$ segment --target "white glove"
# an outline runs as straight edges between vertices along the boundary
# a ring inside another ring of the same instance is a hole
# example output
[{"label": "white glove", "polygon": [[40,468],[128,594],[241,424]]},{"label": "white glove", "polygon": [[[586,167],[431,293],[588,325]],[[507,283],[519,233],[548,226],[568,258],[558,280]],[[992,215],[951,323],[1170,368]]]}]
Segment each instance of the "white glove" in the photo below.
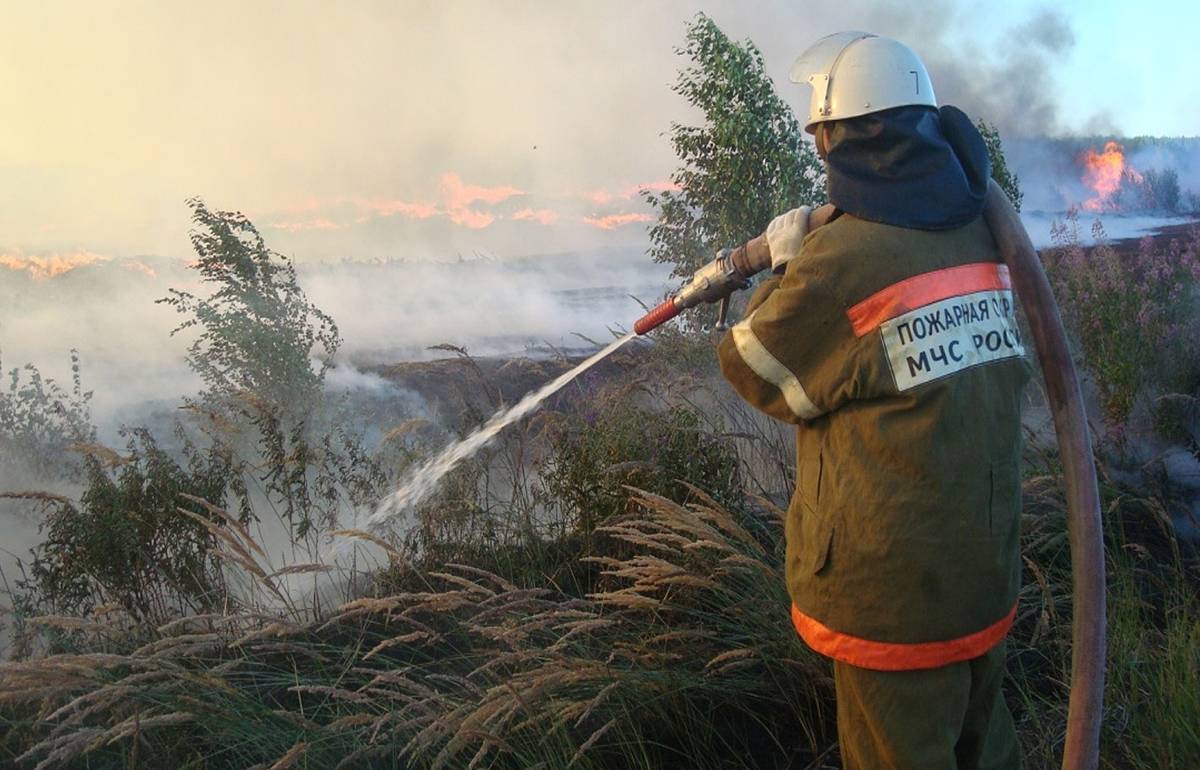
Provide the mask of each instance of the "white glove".
[{"label": "white glove", "polygon": [[802,242],[809,230],[809,217],[811,210],[809,206],[800,206],[774,218],[767,227],[766,235],[772,262],[772,269],[776,270],[799,254]]}]

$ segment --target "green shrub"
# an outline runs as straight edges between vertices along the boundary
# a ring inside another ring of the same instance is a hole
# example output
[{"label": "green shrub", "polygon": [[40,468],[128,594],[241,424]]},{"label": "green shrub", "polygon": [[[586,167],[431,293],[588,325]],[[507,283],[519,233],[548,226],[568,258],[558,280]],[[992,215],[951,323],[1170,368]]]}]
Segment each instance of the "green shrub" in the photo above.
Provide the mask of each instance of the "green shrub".
[{"label": "green shrub", "polygon": [[722,505],[738,508],[741,501],[737,456],[730,443],[705,430],[698,412],[678,406],[661,411],[618,402],[606,408],[590,409],[581,414],[569,416],[553,444],[542,470],[546,500],[557,507],[566,521],[575,522],[578,531],[588,540],[597,526],[628,510],[632,497],[629,485],[683,504],[693,497],[688,484],[707,490]]},{"label": "green shrub", "polygon": [[1194,336],[1199,322],[1197,292],[1200,283],[1200,230],[1188,240],[1163,243],[1146,237],[1135,252],[1123,252],[1110,245],[1098,220],[1092,227],[1096,245],[1088,249],[1080,243],[1077,215],[1072,212],[1064,223],[1054,225],[1055,247],[1041,253],[1065,321],[1081,351],[1084,365],[1095,377],[1100,389],[1105,415],[1111,428],[1119,429],[1128,418],[1138,395],[1148,387],[1187,392],[1199,358]]},{"label": "green shrub", "polygon": [[[802,646],[790,628],[780,554],[715,502],[698,492],[689,508],[640,492],[628,510],[596,533],[623,544],[625,556],[600,559],[608,586],[584,598],[545,588],[523,588],[473,565],[440,565],[421,574],[425,587],[350,601],[322,621],[300,623],[250,610],[179,620],[159,629],[156,640],[136,650],[92,657],[62,655],[0,665],[6,698],[0,702],[0,733],[20,737],[8,745],[0,739],[0,761],[25,752],[27,761],[76,762],[89,767],[127,766],[138,752],[164,767],[300,766],[352,768],[444,767],[721,768],[783,767],[800,759],[811,762],[831,741],[828,665]],[[779,511],[758,512],[774,543],[783,535]],[[42,719],[29,705],[42,705]]]},{"label": "green shrub", "polygon": [[83,471],[77,455],[68,454],[73,446],[95,442],[95,428],[91,425],[89,405],[93,393],[82,389],[79,354],[71,350],[72,389],[68,393],[55,380],[43,377],[38,368],[32,364],[9,370],[8,392],[0,391],[0,472],[6,470],[31,471],[45,479],[64,478],[76,480]]},{"label": "green shrub", "polygon": [[205,508],[180,497],[185,494],[209,500],[222,500],[230,477],[230,469],[219,457],[192,455],[184,468],[159,448],[148,432],[139,428],[130,435],[126,457],[119,457],[108,467],[92,454],[85,458],[87,486],[78,504],[65,500],[54,501],[43,525],[43,541],[36,547],[21,599],[27,614],[85,615],[100,606],[117,605],[136,621],[156,624],[181,614],[206,611],[220,605],[225,593],[219,566],[212,553],[213,539],[207,527],[179,512],[181,506],[206,519],[211,518]]}]

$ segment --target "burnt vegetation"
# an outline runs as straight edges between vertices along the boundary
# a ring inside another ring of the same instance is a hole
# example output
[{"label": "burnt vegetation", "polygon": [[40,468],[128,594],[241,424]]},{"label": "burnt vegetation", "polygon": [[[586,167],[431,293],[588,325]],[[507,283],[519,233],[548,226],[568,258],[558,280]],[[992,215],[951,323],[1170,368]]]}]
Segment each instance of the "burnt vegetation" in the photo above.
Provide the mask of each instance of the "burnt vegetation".
[{"label": "burnt vegetation", "polygon": [[[77,495],[10,489],[3,502],[42,516],[44,540],[12,582],[3,621],[14,640],[0,669],[0,764],[22,768],[663,768],[837,768],[831,671],[791,630],[783,578],[783,514],[795,479],[791,430],[749,411],[722,384],[714,368],[715,335],[699,328],[663,328],[650,346],[623,350],[602,373],[580,378],[578,399],[533,416],[452,472],[401,528],[338,535],[371,555],[348,567],[325,564],[331,529],[390,490],[415,463],[482,422],[502,403],[501,369],[478,367],[460,350],[456,386],[478,394],[442,433],[416,419],[385,427],[384,440],[370,443],[348,404],[328,394],[323,379],[340,343],[335,321],[308,302],[287,259],[270,251],[248,219],[192,201],[198,269],[211,294],[170,293],[205,390],[183,398],[174,437],[131,426],[121,450],[97,445],[80,369],[69,389],[45,379],[32,367],[14,369],[0,398],[0,459],[81,485]],[[1200,757],[1200,599],[1196,544],[1184,534],[1197,496],[1163,459],[1169,450],[1200,455],[1200,232],[1142,242],[1131,259],[1110,244],[1080,246],[1077,222],[1067,221],[1045,260],[1094,395],[1109,569],[1109,654],[1103,751],[1105,768],[1193,768]],[[1065,728],[1070,651],[1070,564],[1058,457],[1032,420],[1024,470],[1024,586],[1010,648],[1008,693],[1030,768],[1056,767]],[[757,54],[700,16],[690,30],[681,93],[694,100],[714,89],[745,110],[774,109]],[[700,133],[681,131],[684,194],[653,198],[661,213],[654,248],[690,259],[700,244],[757,226],[739,206],[726,210],[688,175],[726,173],[690,154]],[[760,219],[812,192],[803,175],[786,179],[789,198],[753,208]],[[795,162],[791,123],[778,119],[779,144],[762,147],[782,164]],[[737,120],[702,135],[738,148]],[[264,542],[264,525],[286,533],[284,553]],[[990,132],[994,170],[1006,170],[1000,136]]]}]

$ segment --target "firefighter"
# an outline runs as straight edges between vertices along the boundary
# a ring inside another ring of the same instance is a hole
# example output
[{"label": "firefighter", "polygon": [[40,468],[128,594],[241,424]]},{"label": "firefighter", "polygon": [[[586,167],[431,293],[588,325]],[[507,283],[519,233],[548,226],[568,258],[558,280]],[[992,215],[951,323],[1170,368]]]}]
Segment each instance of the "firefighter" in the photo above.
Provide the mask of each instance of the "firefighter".
[{"label": "firefighter", "polygon": [[1030,373],[1018,327],[1009,275],[981,214],[991,170],[985,144],[971,122],[954,107],[938,107],[927,71],[915,53],[897,40],[849,31],[822,39],[798,58],[791,80],[813,86],[807,124],[827,169],[828,196],[836,211],[829,223],[808,233],[808,208],[796,209],[773,219],[766,233],[776,274],[757,288],[744,318],[721,340],[719,357],[723,373],[743,399],[768,415],[797,425],[797,479],[786,520],[786,573],[794,627],[808,645],[833,660],[840,748],[845,769],[949,770],[1017,768],[1020,763],[1014,725],[1002,694],[1006,635],[1015,617],[1019,581],[1020,397]]}]

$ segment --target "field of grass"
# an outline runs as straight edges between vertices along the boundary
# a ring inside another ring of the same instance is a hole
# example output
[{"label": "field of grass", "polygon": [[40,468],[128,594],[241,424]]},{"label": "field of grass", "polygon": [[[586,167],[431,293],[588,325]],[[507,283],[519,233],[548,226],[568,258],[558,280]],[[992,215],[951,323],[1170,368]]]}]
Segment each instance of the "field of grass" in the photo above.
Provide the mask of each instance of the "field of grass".
[{"label": "field of grass", "polygon": [[[0,766],[42,768],[813,768],[839,767],[830,664],[806,648],[791,628],[783,576],[783,511],[794,479],[792,444],[787,429],[747,410],[714,377],[710,335],[667,331],[650,351],[628,356],[625,373],[591,384],[585,406],[528,420],[451,475],[403,533],[342,532],[339,537],[368,545],[381,557],[377,568],[353,573],[317,561],[333,523],[319,508],[394,483],[397,474],[433,449],[413,433],[383,456],[342,435],[337,443],[287,430],[286,412],[267,412],[260,398],[190,402],[206,418],[212,450],[187,441],[184,459],[172,458],[147,436],[132,437],[127,456],[83,453],[88,490],[80,501],[32,494],[23,500],[45,514],[52,543],[72,544],[65,552],[44,552],[10,597],[11,660],[0,664]],[[1122,461],[1131,433],[1099,444],[1109,576],[1109,648],[1102,767],[1192,769],[1200,765],[1200,578],[1196,552],[1175,538],[1169,491],[1135,481]],[[1024,476],[1024,586],[1009,649],[1008,696],[1030,768],[1057,767],[1065,729],[1070,649],[1069,555],[1057,456],[1038,441],[1029,441]],[[283,566],[254,532],[263,499],[288,502],[275,507],[304,554]],[[241,414],[251,427],[218,434],[211,426]],[[247,477],[276,485],[259,493],[236,482]],[[48,417],[35,434],[45,438],[58,423]],[[239,466],[238,452],[262,452]]]}]

